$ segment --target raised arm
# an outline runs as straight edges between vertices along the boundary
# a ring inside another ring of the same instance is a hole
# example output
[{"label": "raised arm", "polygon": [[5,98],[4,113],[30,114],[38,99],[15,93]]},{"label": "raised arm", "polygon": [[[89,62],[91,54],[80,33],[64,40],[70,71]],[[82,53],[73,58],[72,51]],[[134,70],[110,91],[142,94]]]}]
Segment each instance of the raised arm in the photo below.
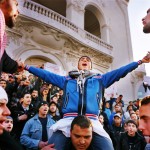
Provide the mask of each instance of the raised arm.
[{"label": "raised arm", "polygon": [[133,62],[127,65],[115,70],[109,72],[103,75],[102,76],[102,82],[104,86],[105,87],[107,88],[108,87],[114,83],[115,82],[121,80],[119,79],[124,77],[129,73],[138,67],[138,65],[142,64],[143,63],[149,63],[150,61],[150,52],[148,52],[148,54],[142,58],[142,60],[137,61],[139,62]]},{"label": "raised arm", "polygon": [[61,76],[45,70],[43,69],[30,66],[27,66],[26,64],[25,69],[26,70],[35,75],[36,76],[37,76],[44,80],[45,82],[52,83],[52,84],[61,88],[63,88],[65,80],[66,80],[66,77],[65,76]]}]

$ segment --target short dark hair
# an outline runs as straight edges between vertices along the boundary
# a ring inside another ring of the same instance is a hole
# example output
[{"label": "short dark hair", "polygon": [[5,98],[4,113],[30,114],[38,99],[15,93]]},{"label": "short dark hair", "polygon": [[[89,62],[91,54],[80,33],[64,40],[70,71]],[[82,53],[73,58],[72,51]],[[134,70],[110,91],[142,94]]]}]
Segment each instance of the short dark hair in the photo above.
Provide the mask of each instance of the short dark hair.
[{"label": "short dark hair", "polygon": [[147,96],[143,98],[141,102],[141,106],[144,105],[146,105],[150,103],[150,96]]},{"label": "short dark hair", "polygon": [[129,123],[130,123],[134,124],[136,127],[137,129],[138,127],[137,123],[133,120],[130,120],[126,121],[127,126]]},{"label": "short dark hair", "polygon": [[3,81],[7,83],[7,81],[6,80],[1,78],[0,81],[0,82]]},{"label": "short dark hair", "polygon": [[80,116],[75,117],[72,122],[71,125],[71,130],[73,130],[74,125],[77,125],[84,129],[85,128],[93,127],[92,126],[92,124],[89,118],[85,117],[87,116],[80,115]]}]

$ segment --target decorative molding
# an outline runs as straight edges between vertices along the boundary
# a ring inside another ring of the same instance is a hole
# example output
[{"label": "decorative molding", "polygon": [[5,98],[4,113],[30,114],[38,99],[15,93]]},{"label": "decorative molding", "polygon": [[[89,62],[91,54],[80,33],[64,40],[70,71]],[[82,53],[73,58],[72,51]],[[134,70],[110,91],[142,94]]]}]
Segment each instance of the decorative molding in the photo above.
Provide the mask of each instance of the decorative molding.
[{"label": "decorative molding", "polygon": [[81,56],[86,55],[90,57],[92,59],[93,63],[99,66],[101,66],[108,69],[109,68],[111,63],[112,63],[112,57],[105,55],[100,52],[94,50],[86,46],[84,46],[81,44],[70,39],[68,39],[65,43],[64,48],[65,46],[66,50],[65,48],[66,52],[64,52],[68,55],[73,54],[71,55],[79,59]]},{"label": "decorative molding", "polygon": [[72,1],[68,0],[67,1],[67,7],[73,6],[77,11],[84,11],[84,5],[85,1],[83,0],[70,0]]}]

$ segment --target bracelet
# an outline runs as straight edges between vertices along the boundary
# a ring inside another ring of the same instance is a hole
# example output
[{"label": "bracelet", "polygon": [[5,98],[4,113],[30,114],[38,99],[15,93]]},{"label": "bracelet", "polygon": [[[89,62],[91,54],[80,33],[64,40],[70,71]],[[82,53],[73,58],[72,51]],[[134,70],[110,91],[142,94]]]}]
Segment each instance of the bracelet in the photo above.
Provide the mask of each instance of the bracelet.
[{"label": "bracelet", "polygon": [[139,60],[138,63],[140,65],[143,63],[142,60]]},{"label": "bracelet", "polygon": [[27,70],[31,67],[29,65],[25,65],[24,69]]}]

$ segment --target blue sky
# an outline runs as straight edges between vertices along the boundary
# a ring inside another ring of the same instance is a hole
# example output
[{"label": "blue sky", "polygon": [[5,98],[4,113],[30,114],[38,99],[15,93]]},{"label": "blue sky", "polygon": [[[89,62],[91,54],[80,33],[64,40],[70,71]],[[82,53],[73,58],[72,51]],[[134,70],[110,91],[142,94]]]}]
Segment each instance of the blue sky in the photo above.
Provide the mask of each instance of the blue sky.
[{"label": "blue sky", "polygon": [[[142,18],[145,16],[148,9],[149,7],[150,9],[150,0],[131,0],[129,1],[128,10],[129,15],[130,29],[132,42],[133,56],[135,61],[139,60],[140,59],[144,56],[145,56],[148,51],[150,51],[150,34],[144,34],[143,31]],[[146,71],[148,76],[150,76],[150,64],[146,64]]]}]

